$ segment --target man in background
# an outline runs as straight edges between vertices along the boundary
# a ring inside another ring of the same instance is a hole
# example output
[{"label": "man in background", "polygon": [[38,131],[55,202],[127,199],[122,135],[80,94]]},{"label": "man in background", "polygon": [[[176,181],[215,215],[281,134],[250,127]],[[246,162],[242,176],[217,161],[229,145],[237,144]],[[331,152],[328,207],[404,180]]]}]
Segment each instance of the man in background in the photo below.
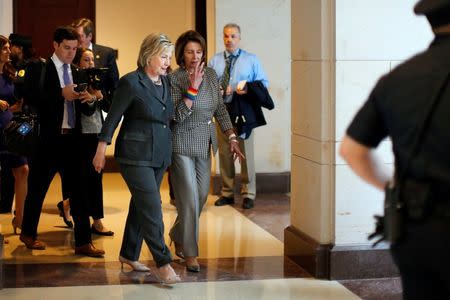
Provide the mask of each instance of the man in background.
[{"label": "man in background", "polygon": [[[259,60],[255,55],[238,47],[241,40],[241,30],[238,24],[230,23],[224,26],[223,31],[223,39],[225,47],[225,51],[219,52],[210,60],[209,64],[216,72],[219,78],[222,89],[225,104],[231,103],[234,94],[243,95],[247,93],[247,87],[248,83],[259,81],[267,88],[268,86],[268,80]],[[242,207],[245,209],[253,208],[256,195],[255,161],[254,156],[254,138],[252,134],[238,136],[239,146],[245,157],[241,164],[241,195],[243,199]],[[222,181],[221,197],[215,203],[216,206],[220,206],[234,204],[235,167],[232,153],[230,151],[228,137],[223,134],[220,127],[216,122],[219,147],[220,173]]]},{"label": "man in background", "polygon": [[94,54],[94,65],[98,68],[108,68],[108,70],[105,82],[105,89],[108,98],[112,99],[112,95],[117,85],[119,79],[119,75],[118,68],[116,62],[116,56],[114,51],[112,48],[92,43],[94,32],[94,24],[90,19],[86,18],[81,18],[74,21],[71,26],[75,28],[79,35],[79,40],[80,44],[79,47],[86,48],[92,50]]},{"label": "man in background", "polygon": [[78,34],[73,27],[57,27],[54,33],[53,40],[54,54],[44,63],[38,62],[29,66],[25,80],[25,94],[24,103],[31,106],[37,113],[39,126],[39,137],[33,151],[28,184],[28,192],[25,202],[24,216],[22,224],[20,239],[29,249],[44,250],[46,245],[37,239],[37,231],[43,203],[51,183],[56,173],[65,173],[73,192],[70,201],[75,227],[74,233],[75,239],[75,254],[102,258],[104,251],[93,247],[91,235],[89,217],[86,200],[82,193],[83,183],[80,146],[81,126],[81,113],[91,115],[96,107],[88,103],[92,101],[91,95],[86,91],[75,91],[76,84],[83,82],[76,68],[72,65],[78,46]]}]

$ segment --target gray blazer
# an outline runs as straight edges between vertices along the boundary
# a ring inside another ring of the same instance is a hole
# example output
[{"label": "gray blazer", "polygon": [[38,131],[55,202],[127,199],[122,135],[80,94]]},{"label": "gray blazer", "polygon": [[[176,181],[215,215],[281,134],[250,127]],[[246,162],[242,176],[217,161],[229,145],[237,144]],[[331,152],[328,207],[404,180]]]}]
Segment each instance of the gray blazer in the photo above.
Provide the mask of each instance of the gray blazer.
[{"label": "gray blazer", "polygon": [[218,121],[223,132],[233,128],[227,111],[222,99],[219,88],[219,83],[215,72],[212,68],[206,67],[203,81],[200,86],[196,100],[190,110],[186,105],[183,99],[186,92],[190,84],[188,74],[184,68],[180,68],[168,75],[171,85],[172,99],[175,107],[174,118],[174,123],[172,128],[173,134],[173,152],[179,154],[194,157],[208,158],[211,143],[214,155],[217,150],[217,144],[216,129],[213,121],[213,117]]},{"label": "gray blazer", "polygon": [[115,151],[114,155],[119,163],[143,166],[159,167],[170,164],[172,147],[171,142],[171,132],[169,126],[170,120],[173,115],[173,104],[171,99],[168,79],[162,75],[163,98],[161,98],[155,85],[143,71],[138,69],[122,77],[114,94],[110,110],[99,134],[99,140],[104,141],[110,144],[115,130],[123,115],[123,121],[116,142]]}]

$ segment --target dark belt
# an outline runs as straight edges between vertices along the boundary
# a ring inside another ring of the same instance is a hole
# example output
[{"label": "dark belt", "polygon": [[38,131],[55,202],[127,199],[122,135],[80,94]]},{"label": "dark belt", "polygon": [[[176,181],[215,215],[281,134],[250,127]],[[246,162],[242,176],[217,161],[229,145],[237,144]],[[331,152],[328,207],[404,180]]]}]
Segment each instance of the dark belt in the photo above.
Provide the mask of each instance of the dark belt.
[{"label": "dark belt", "polygon": [[69,134],[73,134],[75,131],[75,129],[71,128],[63,128],[61,129],[61,133],[62,135]]},{"label": "dark belt", "polygon": [[425,216],[429,216],[450,217],[450,183],[444,182],[420,180],[410,178],[404,180],[401,194],[406,203],[411,218],[422,215]]}]

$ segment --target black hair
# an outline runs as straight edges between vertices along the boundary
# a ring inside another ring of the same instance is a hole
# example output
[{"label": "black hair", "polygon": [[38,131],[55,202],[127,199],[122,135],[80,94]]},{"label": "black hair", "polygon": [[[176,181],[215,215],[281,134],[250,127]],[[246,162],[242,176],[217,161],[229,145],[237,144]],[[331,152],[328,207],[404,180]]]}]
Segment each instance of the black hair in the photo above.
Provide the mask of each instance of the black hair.
[{"label": "black hair", "polygon": [[55,42],[59,44],[64,40],[77,40],[77,42],[79,37],[78,33],[73,27],[69,26],[61,26],[56,29],[54,33],[54,42]]}]

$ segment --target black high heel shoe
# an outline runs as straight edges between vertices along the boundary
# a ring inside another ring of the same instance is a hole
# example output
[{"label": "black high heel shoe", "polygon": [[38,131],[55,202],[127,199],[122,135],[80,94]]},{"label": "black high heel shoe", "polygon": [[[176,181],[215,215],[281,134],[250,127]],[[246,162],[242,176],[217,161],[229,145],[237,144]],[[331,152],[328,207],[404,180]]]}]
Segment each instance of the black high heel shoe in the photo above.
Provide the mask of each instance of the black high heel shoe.
[{"label": "black high heel shoe", "polygon": [[197,273],[200,272],[200,266],[198,262],[196,257],[186,257],[186,268],[188,271]]},{"label": "black high heel shoe", "polygon": [[15,216],[12,220],[12,224],[13,230],[15,235],[18,235],[17,230],[17,228],[21,230],[21,223],[20,225],[16,218]]},{"label": "black high heel shoe", "polygon": [[59,209],[60,215],[63,219],[64,223],[70,228],[73,228],[73,223],[72,221],[67,219],[64,212],[64,208],[63,201],[59,201],[61,202],[58,202],[57,207]]},{"label": "black high heel shoe", "polygon": [[107,236],[113,236],[114,234],[114,232],[109,230],[107,231],[101,231],[97,229],[94,225],[95,224],[92,224],[91,229],[91,233],[98,235]]},{"label": "black high heel shoe", "polygon": [[173,242],[175,246],[175,253],[179,258],[184,259],[185,257],[183,253],[183,249],[182,245],[178,243],[173,241],[172,239],[170,245],[171,246]]}]

